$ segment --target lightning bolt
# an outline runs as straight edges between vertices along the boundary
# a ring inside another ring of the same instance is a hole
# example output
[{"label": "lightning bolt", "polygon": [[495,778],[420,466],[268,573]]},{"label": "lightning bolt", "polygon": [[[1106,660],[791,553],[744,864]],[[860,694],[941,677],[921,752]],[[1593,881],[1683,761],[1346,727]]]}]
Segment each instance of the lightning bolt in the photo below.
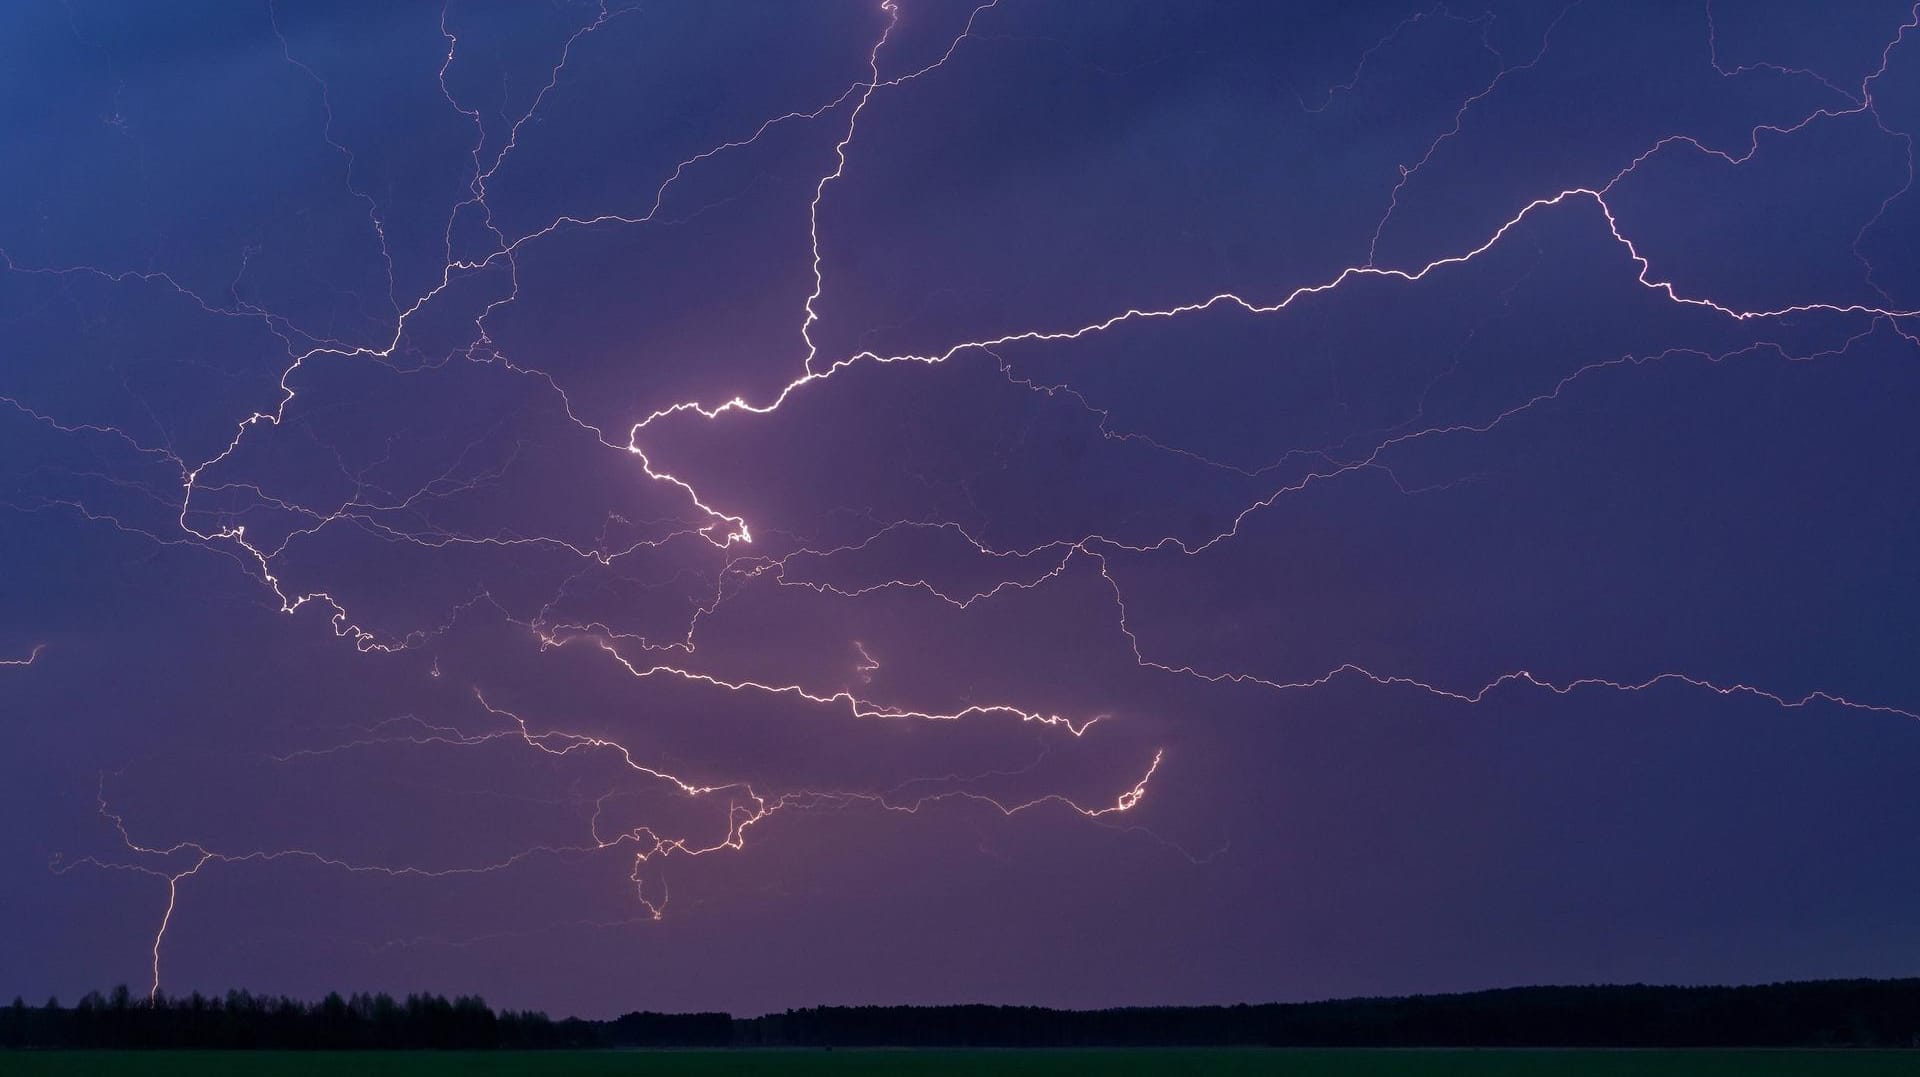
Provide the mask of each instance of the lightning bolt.
[{"label": "lightning bolt", "polygon": [[24,667],[34,665],[45,649],[45,644],[35,644],[23,658],[16,658],[0,659],[0,666]]},{"label": "lightning bolt", "polygon": [[[285,347],[273,396],[235,418],[219,450],[196,459],[110,423],[70,418],[15,395],[0,395],[15,417],[49,433],[127,454],[171,482],[87,473],[165,507],[164,526],[88,505],[81,495],[41,497],[12,506],[33,512],[57,510],[164,545],[195,546],[234,559],[286,616],[313,607],[334,637],[369,655],[424,650],[466,618],[491,618],[513,627],[533,649],[585,651],[636,682],[667,681],[870,721],[1031,725],[1079,745],[1108,714],[1068,714],[1007,699],[957,704],[880,701],[872,684],[882,663],[857,639],[852,669],[819,670],[809,682],[714,671],[697,662],[702,624],[755,583],[843,603],[896,591],[961,611],[1048,587],[1082,564],[1097,572],[1111,596],[1115,638],[1137,667],[1178,679],[1280,692],[1310,691],[1344,679],[1472,706],[1504,691],[1641,693],[1669,687],[1769,704],[1920,720],[1920,712],[1823,688],[1799,693],[1668,670],[1637,678],[1587,673],[1560,679],[1512,668],[1474,684],[1448,685],[1345,661],[1311,677],[1289,678],[1160,655],[1144,644],[1112,561],[1120,557],[1199,557],[1241,536],[1244,523],[1298,492],[1358,473],[1392,473],[1390,457],[1443,439],[1479,437],[1595,381],[1670,362],[1837,361],[1855,344],[1883,331],[1920,345],[1909,325],[1920,315],[1883,291],[1860,245],[1913,185],[1912,139],[1881,118],[1874,90],[1920,18],[1919,4],[1885,42],[1877,66],[1852,88],[1811,70],[1763,62],[1724,64],[1710,5],[1705,13],[1708,64],[1726,79],[1763,71],[1818,83],[1838,100],[1786,122],[1754,124],[1731,146],[1683,132],[1665,134],[1586,184],[1546,190],[1514,207],[1476,243],[1424,262],[1391,265],[1381,249],[1406,192],[1482,104],[1549,59],[1572,4],[1549,22],[1531,56],[1511,64],[1490,44],[1493,15],[1463,18],[1441,4],[1410,14],[1358,58],[1350,77],[1299,105],[1322,113],[1366,78],[1381,49],[1432,20],[1475,26],[1499,70],[1461,102],[1419,155],[1401,166],[1362,257],[1321,279],[1273,290],[1199,292],[1082,321],[990,329],[921,353],[823,352],[814,335],[829,280],[821,235],[841,197],[863,116],[877,97],[961,63],[1001,0],[977,5],[934,62],[889,76],[882,61],[906,13],[886,0],[861,72],[836,95],[800,103],[677,161],[627,213],[578,210],[514,236],[495,217],[491,187],[565,79],[581,45],[638,10],[602,4],[567,38],[530,103],[500,130],[450,87],[462,40],[444,9],[436,81],[447,108],[473,129],[464,194],[447,210],[437,277],[421,294],[402,299],[382,205],[359,180],[356,153],[336,137],[333,88],[296,50],[271,2],[266,15],[282,58],[318,92],[322,140],[339,158],[346,191],[363,209],[384,266],[391,318],[378,339],[355,341],[239,300],[209,299],[166,271],[24,264],[0,249],[5,273],[159,291],[210,317],[260,326]],[[1838,347],[1800,351],[1767,339],[1720,351],[1692,348],[1592,358],[1550,387],[1477,420],[1399,427],[1356,449],[1343,442],[1252,465],[1225,462],[1145,431],[1114,429],[1111,412],[1078,387],[1026,376],[1004,353],[1016,346],[1060,346],[1217,310],[1277,319],[1367,281],[1402,292],[1482,258],[1530,220],[1576,214],[1623,252],[1643,293],[1734,327],[1830,320],[1851,332]],[[869,519],[856,539],[813,543],[703,490],[698,478],[666,469],[663,440],[676,424],[734,424],[773,414],[862,368],[931,366],[983,359],[1015,388],[1076,403],[1106,440],[1126,442],[1264,484],[1220,529],[1192,536],[1149,525],[1133,534],[1071,533],[1029,545],[997,545],[954,520]],[[713,160],[754,147],[773,129],[832,121],[831,167],[816,176],[807,208],[808,287],[797,312],[799,363],[791,379],[766,391],[658,403],[611,433],[585,418],[564,378],[504,353],[487,325],[494,312],[520,301],[519,254],[566,230],[658,225],[670,195]],[[641,521],[610,513],[594,536],[438,523],[428,507],[500,482],[519,457],[484,465],[479,440],[436,475],[392,490],[335,452],[344,494],[321,505],[232,471],[265,432],[295,423],[310,366],[363,362],[410,374],[458,363],[498,368],[556,406],[582,447],[629,465],[646,487],[677,505],[669,515]],[[393,718],[344,741],[275,754],[275,764],[404,748],[458,751],[500,746],[560,759],[613,758],[627,781],[719,808],[719,824],[707,834],[602,825],[603,807],[627,787],[599,796],[583,833],[483,862],[442,867],[364,862],[309,848],[220,848],[198,841],[138,841],[100,782],[98,812],[120,838],[119,853],[55,860],[59,873],[79,866],[144,873],[165,881],[167,897],[151,946],[152,993],[160,990],[162,949],[185,883],[208,868],[289,860],[359,875],[427,879],[501,872],[545,858],[628,855],[639,917],[565,922],[616,927],[662,919],[669,896],[641,875],[644,864],[742,851],[750,828],[777,814],[838,807],[911,814],[936,806],[972,805],[1009,817],[1047,808],[1102,824],[1141,805],[1169,756],[1158,746],[1111,799],[1087,804],[1054,791],[1002,798],[976,789],[983,774],[919,778],[884,789],[776,788],[761,781],[684,778],[606,736],[539,726],[474,689],[486,728]],[[1906,182],[1883,200],[1852,241],[1873,298],[1754,307],[1715,297],[1659,271],[1615,213],[1614,193],[1652,159],[1692,153],[1736,169],[1812,126],[1862,116],[1906,147]],[[288,552],[316,535],[348,528],[392,545],[434,552],[481,549],[553,558],[574,566],[545,601],[531,605],[484,588],[433,624],[385,632],[334,592],[295,584]],[[660,585],[693,585],[698,597],[671,632],[618,630],[609,618],[566,613],[595,571],[670,551],[708,560]],[[835,584],[808,571],[859,558],[894,538],[919,535],[951,539],[998,574],[989,584],[960,588],[940,584],[932,570]],[[507,289],[473,316],[471,338],[441,355],[413,357],[408,334],[423,314],[451,304],[456,285],[499,271]],[[491,246],[456,254],[459,221],[477,213]],[[1314,462],[1291,482],[1269,478],[1296,454]],[[33,665],[41,647],[0,665]]]}]

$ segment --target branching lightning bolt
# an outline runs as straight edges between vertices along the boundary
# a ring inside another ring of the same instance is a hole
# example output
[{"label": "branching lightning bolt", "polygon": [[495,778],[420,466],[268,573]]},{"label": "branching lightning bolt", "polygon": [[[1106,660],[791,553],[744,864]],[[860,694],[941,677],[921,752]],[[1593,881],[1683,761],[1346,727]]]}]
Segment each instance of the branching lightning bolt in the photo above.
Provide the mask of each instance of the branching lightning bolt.
[{"label": "branching lightning bolt", "polygon": [[[173,490],[132,478],[116,480],[167,506],[175,531],[157,531],[65,496],[12,506],[31,512],[61,510],[156,542],[208,549],[238,560],[288,616],[314,606],[335,635],[365,653],[422,649],[467,616],[491,615],[521,631],[535,648],[586,650],[636,681],[665,680],[871,720],[1027,723],[1081,742],[1108,714],[1068,715],[1010,700],[956,704],[881,702],[873,687],[881,664],[865,642],[846,641],[856,660],[805,683],[712,671],[695,664],[702,622],[751,583],[798,590],[845,603],[888,591],[910,594],[961,611],[1049,586],[1080,564],[1093,567],[1111,593],[1115,643],[1141,668],[1172,677],[1281,692],[1309,691],[1346,678],[1471,706],[1509,688],[1559,695],[1682,688],[1789,709],[1816,708],[1920,720],[1920,711],[1819,689],[1797,693],[1667,671],[1627,679],[1590,674],[1555,679],[1514,668],[1473,685],[1446,685],[1349,662],[1297,679],[1156,656],[1143,643],[1112,562],[1120,556],[1198,557],[1241,536],[1244,523],[1290,495],[1361,472],[1390,474],[1389,456],[1443,439],[1479,437],[1599,379],[1666,362],[1828,361],[1883,330],[1920,345],[1909,327],[1920,311],[1900,306],[1876,283],[1860,242],[1913,187],[1912,136],[1889,127],[1876,108],[1873,89],[1920,20],[1920,5],[1887,39],[1875,69],[1851,89],[1806,68],[1721,62],[1711,8],[1706,18],[1708,64],[1727,79],[1762,70],[1815,82],[1840,100],[1788,122],[1754,124],[1741,145],[1721,146],[1682,131],[1666,135],[1588,184],[1547,191],[1515,207],[1474,245],[1415,265],[1383,264],[1381,245],[1407,191],[1446,144],[1460,137],[1474,108],[1548,59],[1570,5],[1544,30],[1533,56],[1512,65],[1487,43],[1500,68],[1398,174],[1361,259],[1319,280],[1274,292],[1196,294],[1083,322],[996,329],[916,355],[866,350],[824,358],[814,336],[829,278],[821,240],[870,102],[902,85],[965,62],[967,44],[1002,3],[980,4],[934,63],[888,77],[885,50],[904,17],[901,3],[886,0],[861,73],[836,96],[781,113],[676,162],[634,213],[578,211],[513,237],[495,220],[489,189],[576,60],[576,49],[633,11],[599,4],[593,18],[566,39],[542,86],[493,147],[486,117],[449,88],[449,74],[460,61],[460,38],[443,10],[437,79],[447,107],[473,127],[466,195],[448,210],[439,278],[420,295],[401,299],[382,206],[356,182],[356,154],[336,139],[331,87],[295,50],[270,3],[267,17],[283,59],[318,89],[324,143],[341,157],[347,192],[363,205],[384,266],[393,318],[380,340],[351,342],[233,298],[229,304],[197,293],[166,272],[23,264],[0,250],[4,271],[160,290],[208,316],[260,325],[286,347],[274,398],[238,418],[220,451],[196,461],[115,425],[60,416],[12,394],[0,398],[17,418],[59,436],[96,442],[177,477]],[[1069,534],[1027,546],[996,545],[953,520],[875,520],[860,539],[762,552],[776,526],[750,523],[751,512],[702,492],[699,480],[654,464],[674,423],[743,423],[772,414],[861,367],[929,366],[982,357],[1015,388],[1070,400],[1097,419],[1097,433],[1264,483],[1282,463],[1230,464],[1143,431],[1110,429],[1111,412],[1077,387],[1028,377],[1004,353],[1016,346],[1063,345],[1214,310],[1277,318],[1365,280],[1404,290],[1481,258],[1528,221],[1549,214],[1585,214],[1633,263],[1635,283],[1657,299],[1738,325],[1822,317],[1851,329],[1843,345],[1802,353],[1765,339],[1719,353],[1690,349],[1592,358],[1549,388],[1482,419],[1395,429],[1356,449],[1343,444],[1299,452],[1313,463],[1300,478],[1266,487],[1212,533]],[[799,372],[771,391],[661,403],[613,434],[584,419],[562,377],[503,354],[487,328],[490,315],[520,298],[517,254],[567,229],[657,224],[670,194],[710,160],[754,146],[773,128],[834,119],[831,167],[817,176],[807,210],[809,269],[798,313]],[[423,366],[462,361],[501,367],[556,404],[590,451],[622,454],[648,483],[681,505],[669,519],[608,519],[595,540],[503,529],[488,534],[434,523],[421,507],[497,480],[509,465],[458,464],[410,489],[388,490],[341,462],[348,494],[321,506],[227,473],[251,439],[291,421],[309,365],[360,361],[403,369],[410,325],[464,280],[503,269],[511,287],[473,318],[471,340]],[[1748,308],[1662,275],[1614,212],[1613,193],[1657,154],[1695,153],[1736,168],[1812,125],[1862,115],[1906,146],[1906,182],[1881,203],[1853,240],[1873,298]],[[82,857],[55,864],[137,871],[165,880],[168,896],[152,942],[152,992],[161,989],[161,952],[185,882],[209,866],[289,860],[358,874],[426,879],[500,872],[540,858],[630,854],[641,922],[661,919],[668,901],[641,880],[642,864],[744,849],[748,829],[776,814],[837,805],[912,814],[938,804],[978,804],[1008,816],[1055,808],[1095,821],[1134,810],[1175,765],[1157,748],[1110,801],[1088,805],[1053,792],[1016,800],[985,795],[965,776],[920,779],[885,790],[773,789],[739,780],[691,780],[644,762],[619,740],[534,725],[474,690],[490,725],[477,731],[410,718],[375,725],[359,738],[277,755],[282,766],[320,755],[395,749],[521,748],[553,757],[616,757],[632,780],[725,808],[715,832],[699,836],[639,826],[602,832],[602,796],[579,838],[523,849],[496,861],[446,867],[370,864],[304,848],[221,850],[196,841],[142,844],[100,790],[99,807],[131,859]],[[330,591],[297,587],[283,566],[290,548],[325,531],[346,528],[429,551],[479,547],[554,555],[587,570],[637,560],[672,546],[715,559],[682,631],[652,636],[561,612],[579,575],[531,610],[483,590],[438,622],[394,634],[376,629]],[[823,582],[807,569],[913,532],[955,538],[1000,575],[970,590],[945,587],[928,574],[889,576],[851,585]],[[1439,5],[1408,16],[1358,59],[1351,78],[1300,105],[1315,114],[1356,89],[1382,46],[1431,19],[1480,26],[1483,45],[1493,17],[1464,18]],[[467,213],[478,213],[493,241],[490,251],[456,255],[455,228]],[[298,522],[277,535],[240,517],[264,509]],[[33,665],[38,646],[5,666]]]}]

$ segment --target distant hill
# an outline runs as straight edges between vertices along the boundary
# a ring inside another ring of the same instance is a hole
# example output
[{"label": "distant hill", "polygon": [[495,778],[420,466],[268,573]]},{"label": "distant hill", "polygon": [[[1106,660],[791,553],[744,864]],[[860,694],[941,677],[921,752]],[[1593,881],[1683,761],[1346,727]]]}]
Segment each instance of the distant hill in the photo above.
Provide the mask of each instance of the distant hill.
[{"label": "distant hill", "polygon": [[1693,1047],[1920,1047],[1920,978],[1887,980],[1824,980],[1737,987],[1541,986],[1453,994],[1230,1006],[1133,1008],[1081,1011],[1012,1006],[818,1007],[742,1019],[722,1013],[631,1013],[612,1021],[554,1020],[541,1013],[494,1011],[477,997],[333,995],[316,1004],[233,991],[222,997],[136,998],[122,986],[110,995],[90,994],[75,1006],[14,1004],[0,1011],[0,1047],[383,1048],[531,1048],[713,1046],[1044,1046]]}]

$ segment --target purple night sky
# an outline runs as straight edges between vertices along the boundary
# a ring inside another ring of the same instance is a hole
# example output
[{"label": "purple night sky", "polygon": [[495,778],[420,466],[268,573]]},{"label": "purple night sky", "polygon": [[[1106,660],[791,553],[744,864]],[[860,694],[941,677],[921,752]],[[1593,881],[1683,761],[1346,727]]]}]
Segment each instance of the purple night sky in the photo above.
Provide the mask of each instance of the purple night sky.
[{"label": "purple night sky", "polygon": [[87,989],[458,992],[561,1014],[974,1001],[1087,1006],[1280,1000],[1552,982],[1738,982],[1920,971],[1920,485],[1919,9],[1900,3],[1287,3],[1089,0],[211,4],[27,0],[0,19],[0,997],[72,999]]}]

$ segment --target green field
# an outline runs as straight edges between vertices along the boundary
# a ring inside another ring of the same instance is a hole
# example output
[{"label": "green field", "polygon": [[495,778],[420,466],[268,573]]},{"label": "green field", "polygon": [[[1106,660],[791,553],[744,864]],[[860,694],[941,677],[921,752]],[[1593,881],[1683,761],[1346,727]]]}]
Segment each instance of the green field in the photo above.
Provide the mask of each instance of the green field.
[{"label": "green field", "polygon": [[1432,1077],[1564,1075],[1570,1077],[1709,1075],[1716,1077],[1786,1077],[1790,1075],[1920,1075],[1920,1051],[1739,1051],[1263,1050],[1229,1049],[1111,1050],[844,1050],[466,1052],[0,1052],[0,1075],[11,1077],[105,1075],[155,1075],[159,1077],[274,1075],[301,1077],[371,1077],[420,1074],[471,1077],[514,1074],[565,1077],[641,1074],[666,1077],[878,1075],[887,1074],[1041,1077],[1106,1074],[1195,1076],[1277,1074],[1305,1077]]}]

